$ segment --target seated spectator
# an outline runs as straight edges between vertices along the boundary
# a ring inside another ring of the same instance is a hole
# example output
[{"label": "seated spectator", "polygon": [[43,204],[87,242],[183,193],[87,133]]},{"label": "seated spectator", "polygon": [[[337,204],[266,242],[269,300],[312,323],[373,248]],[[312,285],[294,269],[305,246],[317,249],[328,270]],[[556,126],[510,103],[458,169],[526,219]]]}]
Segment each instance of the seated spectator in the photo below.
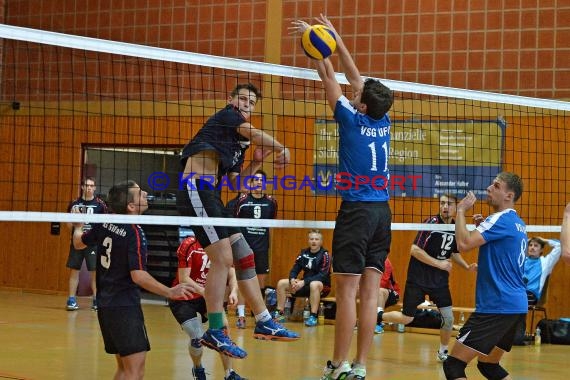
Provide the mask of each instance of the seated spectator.
[{"label": "seated spectator", "polygon": [[378,299],[378,305],[377,324],[374,331],[376,334],[380,334],[384,332],[382,318],[383,313],[385,308],[395,305],[399,301],[400,288],[393,276],[392,264],[388,258],[385,259],[385,270],[380,281],[380,289]]},{"label": "seated spectator", "polygon": [[[524,273],[523,280],[525,283],[529,305],[535,305],[540,298],[543,290],[546,279],[552,272],[555,265],[561,257],[561,248],[559,240],[544,239],[540,237],[534,237],[528,240],[527,258],[524,264]],[[547,243],[552,248],[549,254],[543,256],[544,248]]]},{"label": "seated spectator", "polygon": [[[322,247],[322,235],[319,230],[311,230],[308,235],[309,247],[302,250],[296,259],[288,278],[279,280],[277,286],[277,309],[274,313],[274,319],[280,322],[285,322],[285,317],[283,313],[286,296],[288,292],[294,297],[309,297],[311,313],[309,318],[305,322],[306,326],[316,326],[318,322],[317,317],[318,310],[321,298],[329,294],[330,290],[330,267],[331,263],[328,251]],[[303,278],[300,280],[296,278],[303,270]]]}]

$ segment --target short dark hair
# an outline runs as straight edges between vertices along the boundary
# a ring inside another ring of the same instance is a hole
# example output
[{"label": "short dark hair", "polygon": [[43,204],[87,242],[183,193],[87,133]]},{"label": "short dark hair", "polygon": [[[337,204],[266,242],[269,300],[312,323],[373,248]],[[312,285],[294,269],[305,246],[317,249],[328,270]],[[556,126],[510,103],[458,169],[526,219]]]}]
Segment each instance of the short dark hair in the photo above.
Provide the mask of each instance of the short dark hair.
[{"label": "short dark hair", "polygon": [[392,107],[394,99],[393,92],[386,86],[376,79],[369,78],[365,80],[361,96],[361,103],[366,104],[367,108],[366,114],[376,120],[381,119],[389,110]]},{"label": "short dark hair", "polygon": [[91,176],[88,176],[83,179],[81,184],[83,185],[81,186],[86,185],[86,181],[92,181],[95,185],[96,183],[95,178]]},{"label": "short dark hair", "polygon": [[453,199],[456,204],[458,201],[458,196],[454,194],[448,193],[444,193],[442,194],[441,194],[440,198],[444,196],[450,199]]},{"label": "short dark hair", "polygon": [[544,248],[545,244],[545,242],[543,240],[536,237],[534,237],[528,240],[528,244],[529,244],[534,241],[534,242],[538,243],[541,247],[542,248]]},{"label": "short dark hair", "polygon": [[126,180],[128,181],[121,182],[113,186],[109,191],[107,199],[107,203],[112,212],[119,214],[127,214],[127,207],[128,203],[133,202],[134,198],[133,194],[130,190],[131,188],[135,188],[137,185],[135,181],[131,180]]},{"label": "short dark hair", "polygon": [[267,178],[267,176],[266,172],[261,169],[256,170],[253,174],[254,175],[259,174],[266,178]]},{"label": "short dark hair", "polygon": [[246,89],[255,94],[257,98],[257,100],[261,99],[262,95],[260,90],[254,85],[250,83],[246,83],[242,84],[239,84],[235,87],[231,93],[231,97],[234,97],[238,95],[240,90],[242,89]]},{"label": "short dark hair", "polygon": [[523,183],[521,178],[517,174],[510,172],[500,172],[496,178],[502,181],[507,185],[507,189],[514,192],[514,202],[518,201],[518,200],[522,194],[523,190]]}]

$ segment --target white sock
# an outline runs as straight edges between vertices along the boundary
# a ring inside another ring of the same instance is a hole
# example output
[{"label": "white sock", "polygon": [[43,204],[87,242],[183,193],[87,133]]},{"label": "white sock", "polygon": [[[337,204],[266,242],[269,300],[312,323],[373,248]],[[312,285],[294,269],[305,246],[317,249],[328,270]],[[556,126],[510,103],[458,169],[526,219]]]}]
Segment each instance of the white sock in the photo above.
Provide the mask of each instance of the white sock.
[{"label": "white sock", "polygon": [[255,318],[256,322],[260,322],[258,321],[264,322],[268,321],[272,319],[271,315],[267,309],[265,309],[262,313],[255,315]]},{"label": "white sock", "polygon": [[440,344],[439,352],[444,353],[446,351],[448,351],[448,347],[449,346]]},{"label": "white sock", "polygon": [[238,317],[245,317],[245,305],[238,305],[237,307]]},{"label": "white sock", "polygon": [[377,313],[384,311],[383,307],[378,307],[377,309]]}]

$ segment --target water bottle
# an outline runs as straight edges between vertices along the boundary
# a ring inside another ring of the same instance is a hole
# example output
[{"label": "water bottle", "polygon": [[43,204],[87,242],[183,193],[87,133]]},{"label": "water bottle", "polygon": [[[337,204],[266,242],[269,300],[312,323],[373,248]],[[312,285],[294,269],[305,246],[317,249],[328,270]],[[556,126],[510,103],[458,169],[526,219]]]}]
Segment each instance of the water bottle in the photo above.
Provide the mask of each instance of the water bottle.
[{"label": "water bottle", "polygon": [[459,325],[462,326],[465,324],[465,319],[464,312],[460,312],[460,318]]},{"label": "water bottle", "polygon": [[291,313],[291,298],[289,297],[287,297],[285,301],[284,311],[284,315],[287,319],[290,317]]},{"label": "water bottle", "polygon": [[398,323],[397,326],[397,332],[402,333],[406,332],[405,331],[405,324],[401,323]]},{"label": "water bottle", "polygon": [[324,325],[325,323],[324,306],[323,302],[321,302],[319,307],[318,316],[318,324],[320,325]]},{"label": "water bottle", "polygon": [[305,323],[309,318],[310,316],[310,303],[308,298],[306,298],[305,303],[305,304],[303,312],[303,319]]},{"label": "water bottle", "polygon": [[541,330],[537,326],[535,334],[534,343],[536,345],[541,345]]}]

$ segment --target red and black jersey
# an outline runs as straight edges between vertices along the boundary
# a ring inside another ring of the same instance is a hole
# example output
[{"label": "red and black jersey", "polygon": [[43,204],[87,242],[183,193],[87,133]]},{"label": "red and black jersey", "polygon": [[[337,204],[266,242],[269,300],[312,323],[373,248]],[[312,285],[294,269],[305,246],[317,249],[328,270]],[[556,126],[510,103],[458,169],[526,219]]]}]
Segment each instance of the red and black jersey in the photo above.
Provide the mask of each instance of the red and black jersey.
[{"label": "red and black jersey", "polygon": [[[234,216],[239,218],[254,219],[275,219],[277,212],[277,202],[273,197],[265,194],[260,198],[256,198],[251,194],[241,194],[235,203],[234,208]],[[267,254],[269,250],[269,243],[270,235],[269,228],[265,227],[242,227],[241,230],[246,240],[255,254]]]},{"label": "red and black jersey", "polygon": [[386,289],[392,290],[399,294],[401,294],[400,288],[393,275],[393,268],[390,260],[386,257],[385,264],[385,269],[382,276],[380,280],[380,287]]},{"label": "red and black jersey", "polygon": [[[184,239],[177,250],[178,268],[190,268],[190,278],[201,286],[205,287],[207,274],[210,266],[210,261],[205,251],[195,237],[191,236]],[[193,293],[191,297],[182,298],[185,300],[189,300],[203,297],[199,294]],[[173,286],[179,285],[179,278],[177,273],[176,277],[173,281]]]},{"label": "red and black jersey", "polygon": [[[420,231],[417,235],[414,244],[425,251],[428,255],[438,260],[446,260],[451,258],[452,253],[458,252],[454,232],[452,231]],[[411,256],[408,271],[407,281],[426,288],[445,288],[449,286],[449,272],[424,263]],[[425,220],[424,223],[433,224],[445,224],[440,215],[436,215]]]},{"label": "red and black jersey", "polygon": [[102,308],[107,307],[140,305],[140,291],[138,285],[131,279],[131,270],[146,270],[147,254],[147,241],[141,226],[130,224],[97,223],[92,225],[92,229],[83,233],[82,242],[86,245],[97,245],[97,263],[96,274],[98,307]]}]

